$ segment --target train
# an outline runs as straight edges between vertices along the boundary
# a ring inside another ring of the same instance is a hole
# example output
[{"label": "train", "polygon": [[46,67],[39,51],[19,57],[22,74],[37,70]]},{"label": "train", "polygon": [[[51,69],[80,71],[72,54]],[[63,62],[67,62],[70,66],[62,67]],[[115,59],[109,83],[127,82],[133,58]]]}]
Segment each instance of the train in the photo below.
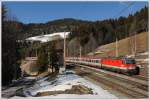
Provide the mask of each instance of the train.
[{"label": "train", "polygon": [[103,69],[119,73],[123,73],[129,75],[138,75],[140,71],[138,65],[137,67],[135,59],[131,58],[125,58],[127,57],[121,58],[100,58],[102,59],[98,58],[94,58],[82,57],[67,57],[66,60],[66,62],[71,63],[78,64],[87,65],[93,67],[100,68],[98,69]]}]

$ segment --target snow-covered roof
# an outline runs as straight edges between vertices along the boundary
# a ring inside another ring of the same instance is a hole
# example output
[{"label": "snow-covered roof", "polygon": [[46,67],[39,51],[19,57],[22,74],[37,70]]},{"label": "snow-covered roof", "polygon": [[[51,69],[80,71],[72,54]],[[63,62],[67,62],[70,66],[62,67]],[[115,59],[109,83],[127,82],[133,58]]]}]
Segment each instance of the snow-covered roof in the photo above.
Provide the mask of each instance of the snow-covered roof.
[{"label": "snow-covered roof", "polygon": [[29,41],[35,41],[46,42],[55,40],[59,39],[63,39],[64,37],[64,33],[66,38],[67,38],[70,32],[56,32],[58,33],[53,33],[49,34],[36,36],[27,38],[26,40]]}]

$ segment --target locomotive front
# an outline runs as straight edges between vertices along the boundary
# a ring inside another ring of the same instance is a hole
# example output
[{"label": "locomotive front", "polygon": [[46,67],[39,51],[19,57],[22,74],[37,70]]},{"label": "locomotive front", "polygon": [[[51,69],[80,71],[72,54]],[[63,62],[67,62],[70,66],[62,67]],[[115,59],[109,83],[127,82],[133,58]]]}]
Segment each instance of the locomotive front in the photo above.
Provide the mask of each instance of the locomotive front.
[{"label": "locomotive front", "polygon": [[135,59],[131,58],[125,58],[123,59],[124,65],[123,67],[126,67],[127,70],[126,70],[128,74],[139,74],[139,68],[136,64],[136,63]]}]

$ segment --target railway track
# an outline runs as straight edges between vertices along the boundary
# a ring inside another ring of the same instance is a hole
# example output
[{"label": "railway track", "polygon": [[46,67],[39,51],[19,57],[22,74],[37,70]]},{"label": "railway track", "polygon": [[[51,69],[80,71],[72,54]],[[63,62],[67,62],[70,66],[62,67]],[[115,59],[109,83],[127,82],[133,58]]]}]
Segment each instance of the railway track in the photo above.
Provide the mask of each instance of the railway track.
[{"label": "railway track", "polygon": [[77,66],[81,66],[79,67],[78,68],[78,72],[83,73],[89,73],[85,75],[87,76],[86,77],[90,78],[98,82],[103,83],[103,84],[109,86],[107,87],[111,87],[111,88],[124,94],[128,97],[131,98],[148,98],[148,80],[144,78],[143,77],[138,79],[138,77],[142,77],[141,76],[136,77],[132,77],[121,74],[116,73],[95,68],[83,65],[75,65]]},{"label": "railway track", "polygon": [[137,76],[133,76],[131,77],[135,78],[147,81],[149,80],[148,77],[147,77],[140,75],[135,75]]}]

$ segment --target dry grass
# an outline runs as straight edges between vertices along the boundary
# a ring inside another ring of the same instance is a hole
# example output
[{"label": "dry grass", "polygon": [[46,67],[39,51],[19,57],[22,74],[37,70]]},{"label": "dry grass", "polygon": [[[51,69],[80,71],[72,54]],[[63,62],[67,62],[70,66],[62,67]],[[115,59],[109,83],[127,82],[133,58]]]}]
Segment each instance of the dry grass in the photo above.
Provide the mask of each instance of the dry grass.
[{"label": "dry grass", "polygon": [[[132,48],[134,48],[134,42],[133,42],[135,39],[135,38],[133,35],[132,37],[128,38],[130,37],[121,40],[119,41],[118,42],[118,46],[119,50],[118,48],[119,54],[117,55],[121,56],[123,56],[127,55],[132,54]],[[140,34],[136,35],[136,50],[137,53],[140,52],[148,51],[148,32],[141,32],[143,33],[138,33]],[[115,55],[115,42],[112,43],[98,47],[94,52],[102,51],[104,53],[99,54],[95,54],[96,57],[109,57],[107,56],[114,57]]]},{"label": "dry grass", "polygon": [[42,92],[38,92],[36,96],[47,96],[51,95],[64,94],[81,94],[79,95],[86,94],[93,94],[93,93],[92,89],[82,85],[73,85],[71,89],[67,89],[63,91],[48,91]]}]

